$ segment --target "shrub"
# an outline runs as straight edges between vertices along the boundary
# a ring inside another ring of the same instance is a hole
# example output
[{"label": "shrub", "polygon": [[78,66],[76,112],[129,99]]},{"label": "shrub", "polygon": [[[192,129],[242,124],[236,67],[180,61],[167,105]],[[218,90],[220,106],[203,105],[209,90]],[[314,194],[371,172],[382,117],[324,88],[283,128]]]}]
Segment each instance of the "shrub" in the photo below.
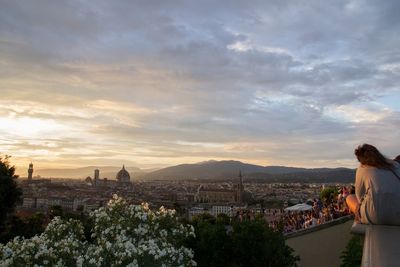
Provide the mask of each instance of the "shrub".
[{"label": "shrub", "polygon": [[196,238],[191,240],[190,247],[195,251],[195,259],[199,266],[295,266],[300,257],[294,255],[293,249],[287,246],[281,232],[274,232],[263,219],[246,220],[242,222],[235,222],[231,225],[227,225],[223,220],[212,220],[209,215],[200,215],[193,220],[196,234]]},{"label": "shrub", "polygon": [[362,257],[363,243],[363,239],[361,236],[357,235],[353,235],[351,239],[349,241],[344,251],[343,251],[341,256],[342,262],[341,266],[344,267],[356,267],[361,266]]},{"label": "shrub", "polygon": [[85,239],[84,230],[81,222],[73,219],[64,220],[56,216],[47,227],[43,234],[27,239],[17,237],[5,245],[0,245],[0,266],[34,266],[35,264],[43,266],[168,266],[195,266],[192,250],[184,246],[185,240],[189,237],[194,237],[194,230],[192,226],[179,223],[174,210],[167,210],[162,207],[156,212],[151,211],[146,203],[139,205],[129,205],[125,200],[114,195],[106,207],[100,208],[89,215],[95,221],[90,242]]}]

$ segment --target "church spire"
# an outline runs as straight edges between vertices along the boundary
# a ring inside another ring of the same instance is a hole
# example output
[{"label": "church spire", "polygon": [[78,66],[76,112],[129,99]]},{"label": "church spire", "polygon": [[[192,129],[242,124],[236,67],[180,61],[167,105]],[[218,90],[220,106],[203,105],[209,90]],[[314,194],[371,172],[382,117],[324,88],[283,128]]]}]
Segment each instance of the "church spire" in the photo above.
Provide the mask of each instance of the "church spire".
[{"label": "church spire", "polygon": [[239,170],[239,182],[237,188],[237,202],[242,203],[243,201],[243,194],[244,188],[243,183],[243,179],[241,170]]}]

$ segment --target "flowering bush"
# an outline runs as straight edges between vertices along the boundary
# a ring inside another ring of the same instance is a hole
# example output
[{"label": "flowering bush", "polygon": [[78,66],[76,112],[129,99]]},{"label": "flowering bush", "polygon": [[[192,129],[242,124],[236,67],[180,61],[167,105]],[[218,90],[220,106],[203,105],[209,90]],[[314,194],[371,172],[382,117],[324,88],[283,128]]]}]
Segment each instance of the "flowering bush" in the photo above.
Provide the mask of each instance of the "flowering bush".
[{"label": "flowering bush", "polygon": [[15,238],[4,246],[0,245],[0,266],[72,266],[82,251],[85,245],[82,241],[83,235],[83,229],[81,223],[75,220],[64,221],[57,217],[56,216],[47,227],[44,233],[39,236],[36,236],[30,239],[25,239],[17,237]]},{"label": "flowering bush", "polygon": [[64,221],[57,217],[48,225],[44,233],[30,239],[16,238],[5,245],[0,245],[0,266],[128,266],[195,266],[192,250],[187,248],[183,245],[187,238],[194,235],[193,226],[180,224],[177,220],[174,210],[167,210],[162,207],[156,212],[151,211],[146,203],[139,205],[129,205],[125,200],[114,195],[106,207],[101,208],[90,214],[95,223],[92,232],[93,241],[89,242],[84,239],[83,227],[80,221],[72,220]]}]

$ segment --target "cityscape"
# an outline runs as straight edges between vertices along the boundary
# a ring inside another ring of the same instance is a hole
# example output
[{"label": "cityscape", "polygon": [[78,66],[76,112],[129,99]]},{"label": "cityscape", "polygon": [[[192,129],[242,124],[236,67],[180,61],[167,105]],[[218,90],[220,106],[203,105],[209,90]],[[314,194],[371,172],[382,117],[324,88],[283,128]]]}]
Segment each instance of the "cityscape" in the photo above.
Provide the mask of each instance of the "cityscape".
[{"label": "cityscape", "polygon": [[[34,172],[33,166],[31,162],[27,172],[27,178],[20,181],[23,192],[23,201],[19,207],[20,210],[33,211],[38,210],[46,212],[50,207],[58,205],[67,210],[75,212],[80,211],[89,212],[105,205],[112,195],[116,193],[133,203],[139,203],[146,202],[155,207],[165,206],[171,208],[179,207],[183,216],[190,218],[199,213],[209,212],[216,217],[220,212],[232,217],[235,210],[246,209],[251,209],[259,212],[263,209],[279,209],[319,197],[319,193],[326,184],[310,183],[268,183],[244,182],[242,173],[238,171],[238,176],[226,181],[173,180],[169,181],[162,180],[136,181],[132,180],[124,165],[114,179],[100,178],[100,169],[93,169],[93,178],[89,176],[81,179],[52,179],[33,176]],[[336,187],[342,184],[331,184]]]},{"label": "cityscape", "polygon": [[400,86],[399,1],[345,0],[326,2],[315,0],[285,1],[166,1],[50,0],[14,1],[0,0],[0,266],[9,267],[76,267],[169,267],[182,266],[217,267],[298,266],[302,267],[339,266],[398,266],[397,242],[400,238]]},{"label": "cityscape", "polygon": [[[75,211],[79,210],[86,211],[91,211],[105,204],[112,195],[116,193],[135,203],[147,202],[156,207],[163,205],[172,208],[176,205],[183,206],[191,217],[189,209],[193,206],[193,211],[200,207],[195,205],[205,204],[204,208],[211,208],[215,205],[224,205],[227,209],[222,212],[232,216],[233,211],[227,212],[233,207],[242,208],[247,207],[249,203],[257,203],[251,208],[261,210],[261,203],[270,203],[270,207],[266,206],[262,208],[281,208],[286,207],[290,204],[298,204],[319,197],[319,193],[325,184],[312,183],[308,184],[302,183],[268,183],[244,182],[241,172],[229,181],[198,181],[194,180],[180,181],[131,181],[130,174],[123,166],[114,179],[100,178],[100,169],[93,170],[93,179],[89,176],[81,179],[48,179],[40,177],[33,178],[34,168],[30,163],[26,179],[21,180],[21,186],[23,190],[23,201],[21,209],[46,211],[50,206],[59,205],[68,210]],[[342,184],[331,184],[339,187]],[[217,212],[212,214],[216,216]]]}]

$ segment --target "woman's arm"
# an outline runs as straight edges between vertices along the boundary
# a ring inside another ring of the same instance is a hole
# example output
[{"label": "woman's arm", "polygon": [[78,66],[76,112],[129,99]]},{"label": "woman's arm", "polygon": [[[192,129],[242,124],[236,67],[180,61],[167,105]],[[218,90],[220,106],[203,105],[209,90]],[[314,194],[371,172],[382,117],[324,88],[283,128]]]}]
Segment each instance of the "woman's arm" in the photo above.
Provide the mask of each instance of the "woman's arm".
[{"label": "woman's arm", "polygon": [[361,164],[357,169],[356,173],[355,186],[355,192],[358,202],[361,202],[362,198],[363,198],[366,192],[365,181],[364,173],[365,173],[364,167]]}]

